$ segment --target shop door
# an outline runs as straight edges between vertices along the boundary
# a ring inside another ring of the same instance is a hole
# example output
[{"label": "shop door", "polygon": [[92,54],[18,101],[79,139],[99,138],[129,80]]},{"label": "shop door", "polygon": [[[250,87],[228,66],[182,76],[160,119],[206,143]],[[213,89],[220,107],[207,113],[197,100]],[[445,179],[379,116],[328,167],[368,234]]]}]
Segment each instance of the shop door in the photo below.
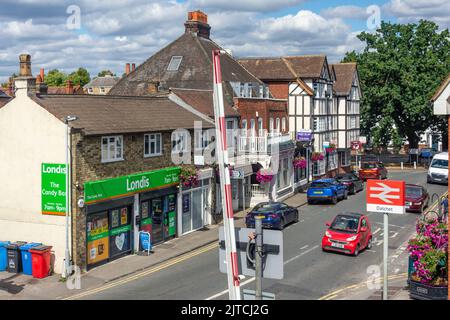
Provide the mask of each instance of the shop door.
[{"label": "shop door", "polygon": [[105,261],[109,258],[109,237],[108,214],[107,210],[99,213],[91,214],[87,215],[87,262],[88,266],[98,264]]},{"label": "shop door", "polygon": [[124,207],[117,208],[109,211],[110,231],[110,258],[112,259],[121,256],[130,252],[132,247],[132,239],[131,235],[132,233],[131,220],[131,216],[132,206],[126,206]]},{"label": "shop door", "polygon": [[169,237],[175,237],[176,233],[176,201],[177,199],[175,194],[171,194],[166,197],[167,199],[167,208],[166,212],[167,228],[166,236]]},{"label": "shop door", "polygon": [[152,223],[151,234],[152,244],[156,244],[164,241],[164,234],[165,222],[163,208],[163,198],[156,198],[151,200],[151,207]]},{"label": "shop door", "polygon": [[190,231],[191,231],[191,222],[192,218],[191,213],[191,194],[192,193],[188,192],[182,195],[182,234],[184,234]]},{"label": "shop door", "polygon": [[192,226],[191,230],[194,230],[199,229],[203,227],[203,216],[204,210],[203,193],[203,189],[196,189],[196,190],[192,192]]}]

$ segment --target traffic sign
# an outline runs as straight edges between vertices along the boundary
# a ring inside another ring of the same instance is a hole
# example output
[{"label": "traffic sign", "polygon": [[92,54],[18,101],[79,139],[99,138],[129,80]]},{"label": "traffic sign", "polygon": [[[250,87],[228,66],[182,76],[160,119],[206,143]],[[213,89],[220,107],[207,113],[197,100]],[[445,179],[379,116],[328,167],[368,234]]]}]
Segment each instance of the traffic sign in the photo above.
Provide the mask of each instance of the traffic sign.
[{"label": "traffic sign", "polygon": [[405,181],[383,180],[375,180],[369,179],[367,182],[367,212],[376,212],[398,214],[405,214]]},{"label": "traffic sign", "polygon": [[361,142],[359,141],[351,141],[351,148],[354,150],[360,150],[361,148]]},{"label": "traffic sign", "polygon": [[244,171],[240,169],[236,170],[232,170],[231,173],[231,178],[234,179],[243,179],[244,177]]}]

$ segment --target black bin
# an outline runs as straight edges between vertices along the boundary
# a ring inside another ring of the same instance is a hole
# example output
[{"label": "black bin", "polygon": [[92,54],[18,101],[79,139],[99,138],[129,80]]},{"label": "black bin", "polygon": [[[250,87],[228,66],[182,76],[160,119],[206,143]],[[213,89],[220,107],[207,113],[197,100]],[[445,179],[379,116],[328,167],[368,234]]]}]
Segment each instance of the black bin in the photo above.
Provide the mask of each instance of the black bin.
[{"label": "black bin", "polygon": [[22,262],[20,248],[21,246],[26,244],[28,242],[19,241],[10,244],[6,246],[7,250],[7,271],[11,273],[18,273],[22,272]]}]

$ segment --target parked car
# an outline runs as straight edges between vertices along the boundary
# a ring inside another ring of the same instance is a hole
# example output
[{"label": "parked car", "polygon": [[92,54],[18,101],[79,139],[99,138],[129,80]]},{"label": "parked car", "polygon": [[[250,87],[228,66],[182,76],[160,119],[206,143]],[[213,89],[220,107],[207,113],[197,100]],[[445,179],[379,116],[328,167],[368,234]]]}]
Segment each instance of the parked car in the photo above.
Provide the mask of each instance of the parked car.
[{"label": "parked car", "polygon": [[333,178],[327,178],[313,181],[307,191],[307,197],[308,205],[318,201],[331,201],[334,205],[339,201],[337,200],[347,199],[348,195],[348,191],[347,186],[339,182]]},{"label": "parked car", "polygon": [[413,212],[422,213],[425,208],[429,206],[429,195],[427,191],[424,187],[418,185],[412,184],[406,184],[405,197],[405,207],[406,211]]},{"label": "parked car", "polygon": [[361,164],[361,168],[359,171],[359,176],[362,180],[373,179],[386,179],[388,174],[387,170],[382,162],[365,162]]},{"label": "parked car", "polygon": [[255,206],[246,216],[245,221],[247,228],[255,228],[255,215],[261,215],[265,217],[262,220],[262,224],[263,228],[272,229],[277,229],[282,230],[288,224],[294,222],[298,222],[299,218],[299,213],[298,209],[281,202],[263,202]]},{"label": "parked car", "polygon": [[351,172],[352,173],[347,173],[339,174],[336,176],[336,180],[341,183],[347,186],[347,188],[349,192],[349,194],[355,194],[360,191],[364,190],[364,183],[355,173]]},{"label": "parked car", "polygon": [[419,158],[431,158],[438,152],[434,149],[430,148],[422,148],[421,150],[420,148],[419,155],[418,153]]},{"label": "parked car", "polygon": [[427,181],[429,183],[438,183],[447,184],[448,182],[448,153],[446,152],[444,153],[440,153],[435,155],[432,160],[429,169],[428,168]]},{"label": "parked car", "polygon": [[367,216],[359,213],[350,213],[344,212],[336,216],[332,222],[326,222],[327,229],[322,239],[322,251],[335,251],[356,256],[364,249],[370,249],[372,246],[372,234],[370,221]]}]

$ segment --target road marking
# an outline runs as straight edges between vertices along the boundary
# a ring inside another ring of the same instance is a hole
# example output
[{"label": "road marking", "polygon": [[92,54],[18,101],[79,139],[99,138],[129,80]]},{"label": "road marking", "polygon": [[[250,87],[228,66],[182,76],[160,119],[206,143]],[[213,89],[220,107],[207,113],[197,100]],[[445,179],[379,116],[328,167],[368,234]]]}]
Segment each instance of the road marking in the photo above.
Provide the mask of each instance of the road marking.
[{"label": "road marking", "polygon": [[398,234],[400,233],[396,232],[391,236],[389,237],[391,238],[395,238],[397,235],[398,237]]},{"label": "road marking", "polygon": [[310,246],[308,245],[306,245],[302,247],[301,246],[300,250],[303,250],[307,248],[308,247]]},{"label": "road marking", "polygon": [[384,240],[380,240],[374,245],[379,246],[382,244],[383,244]]},{"label": "road marking", "polygon": [[320,246],[318,245],[314,245],[316,246],[312,247],[309,249],[303,252],[298,255],[291,258],[285,261],[284,264],[287,264],[291,262],[308,253],[318,248]]},{"label": "road marking", "polygon": [[182,255],[178,257],[167,261],[143,271],[131,276],[108,283],[100,287],[88,290],[62,299],[63,300],[73,300],[82,298],[86,296],[98,293],[117,286],[122,285],[167,268],[181,262],[189,259],[196,256],[209,251],[218,247],[218,243],[215,242],[211,244],[188,253]]},{"label": "road marking", "polygon": [[381,231],[381,228],[379,228],[374,232],[372,233],[375,234]]}]

